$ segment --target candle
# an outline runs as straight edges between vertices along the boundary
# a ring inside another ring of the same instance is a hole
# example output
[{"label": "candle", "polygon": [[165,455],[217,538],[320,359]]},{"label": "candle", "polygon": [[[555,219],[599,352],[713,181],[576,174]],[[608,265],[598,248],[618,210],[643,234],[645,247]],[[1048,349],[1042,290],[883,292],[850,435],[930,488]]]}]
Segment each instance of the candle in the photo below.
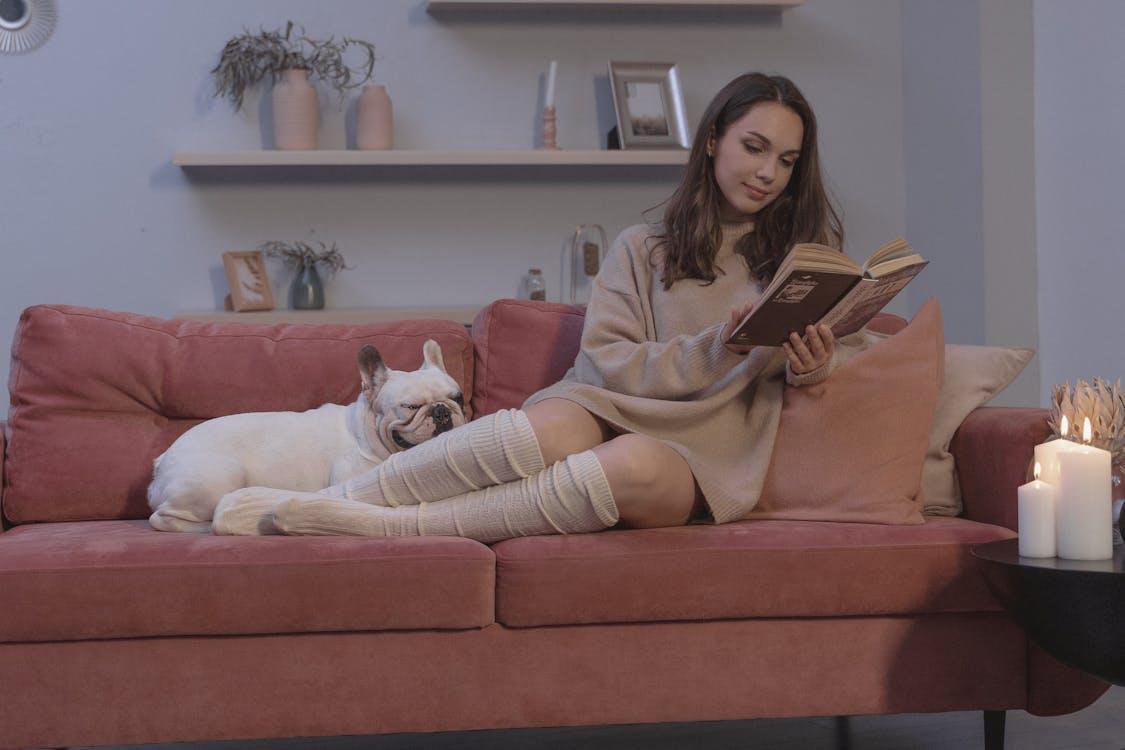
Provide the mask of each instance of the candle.
[{"label": "candle", "polygon": [[1076,449],[1058,454],[1060,480],[1056,516],[1057,553],[1060,558],[1079,560],[1100,560],[1113,558],[1111,482],[1111,453],[1088,444],[1091,436],[1090,423],[1087,416],[1083,430],[1083,444]]},{"label": "candle", "polygon": [[1041,465],[1042,469],[1041,479],[1046,482],[1057,486],[1059,482],[1059,469],[1058,456],[1062,453],[1076,450],[1081,446],[1077,443],[1067,438],[1069,429],[1067,416],[1063,415],[1059,429],[1061,437],[1043,444],[1036,445],[1034,449],[1034,460]]},{"label": "candle", "polygon": [[1018,487],[1018,536],[1019,555],[1026,557],[1054,557],[1056,553],[1056,538],[1055,519],[1057,495],[1057,487],[1039,479],[1041,467],[1036,461],[1034,473],[1036,480]]},{"label": "candle", "polygon": [[557,60],[550,61],[549,70],[547,78],[545,102],[545,107],[554,107],[555,84],[557,71]]}]

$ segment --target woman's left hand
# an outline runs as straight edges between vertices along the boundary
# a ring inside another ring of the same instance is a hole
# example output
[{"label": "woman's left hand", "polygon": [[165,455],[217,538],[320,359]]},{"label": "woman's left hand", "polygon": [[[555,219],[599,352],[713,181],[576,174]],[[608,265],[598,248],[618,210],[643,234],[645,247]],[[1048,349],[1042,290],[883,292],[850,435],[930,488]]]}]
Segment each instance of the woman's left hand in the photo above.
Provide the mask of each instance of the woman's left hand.
[{"label": "woman's left hand", "polygon": [[790,332],[789,341],[782,344],[787,356],[791,371],[795,374],[803,374],[814,370],[824,365],[831,359],[834,348],[834,338],[829,327],[823,324],[817,327],[810,325],[806,328],[806,343],[797,332]]}]

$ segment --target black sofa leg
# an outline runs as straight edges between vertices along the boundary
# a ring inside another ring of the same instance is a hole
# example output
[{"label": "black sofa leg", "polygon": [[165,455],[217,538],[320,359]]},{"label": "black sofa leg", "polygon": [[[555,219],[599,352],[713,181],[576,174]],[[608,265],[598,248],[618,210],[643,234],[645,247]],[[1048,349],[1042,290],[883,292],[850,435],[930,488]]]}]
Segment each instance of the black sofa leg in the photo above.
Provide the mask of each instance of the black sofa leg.
[{"label": "black sofa leg", "polygon": [[851,750],[852,746],[851,741],[849,716],[836,716],[835,721],[836,746],[837,750]]},{"label": "black sofa leg", "polygon": [[985,750],[1003,750],[1004,746],[1005,726],[1006,712],[1002,710],[984,710],[985,738]]}]

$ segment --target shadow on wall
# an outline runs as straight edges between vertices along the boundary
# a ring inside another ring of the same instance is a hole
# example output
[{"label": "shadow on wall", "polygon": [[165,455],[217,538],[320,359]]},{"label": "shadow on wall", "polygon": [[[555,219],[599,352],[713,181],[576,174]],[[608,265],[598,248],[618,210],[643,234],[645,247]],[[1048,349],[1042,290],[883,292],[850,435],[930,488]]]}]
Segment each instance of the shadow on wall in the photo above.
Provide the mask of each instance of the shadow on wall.
[{"label": "shadow on wall", "polygon": [[214,310],[224,310],[224,300],[229,291],[229,285],[222,262],[209,266],[209,273],[212,289]]},{"label": "shadow on wall", "polygon": [[599,148],[605,148],[607,135],[616,125],[615,106],[609,76],[609,74],[595,76],[593,82],[596,106],[596,114],[598,125],[599,141]]},{"label": "shadow on wall", "polygon": [[272,87],[268,87],[261,97],[260,96],[258,117],[262,144],[263,149],[271,150],[276,148],[276,144],[274,135],[273,100]]}]

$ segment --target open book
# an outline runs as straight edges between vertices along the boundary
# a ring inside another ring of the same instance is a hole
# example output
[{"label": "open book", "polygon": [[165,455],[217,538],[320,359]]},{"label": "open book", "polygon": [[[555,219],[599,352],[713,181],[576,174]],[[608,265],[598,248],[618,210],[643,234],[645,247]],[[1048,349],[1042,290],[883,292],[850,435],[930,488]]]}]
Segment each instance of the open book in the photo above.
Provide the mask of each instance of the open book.
[{"label": "open book", "polygon": [[859,330],[912,280],[929,263],[899,237],[881,246],[861,267],[837,249],[815,243],[801,243],[793,246],[759,301],[728,338],[728,344],[780,346],[794,330],[803,337],[807,324],[828,325],[836,339]]}]

